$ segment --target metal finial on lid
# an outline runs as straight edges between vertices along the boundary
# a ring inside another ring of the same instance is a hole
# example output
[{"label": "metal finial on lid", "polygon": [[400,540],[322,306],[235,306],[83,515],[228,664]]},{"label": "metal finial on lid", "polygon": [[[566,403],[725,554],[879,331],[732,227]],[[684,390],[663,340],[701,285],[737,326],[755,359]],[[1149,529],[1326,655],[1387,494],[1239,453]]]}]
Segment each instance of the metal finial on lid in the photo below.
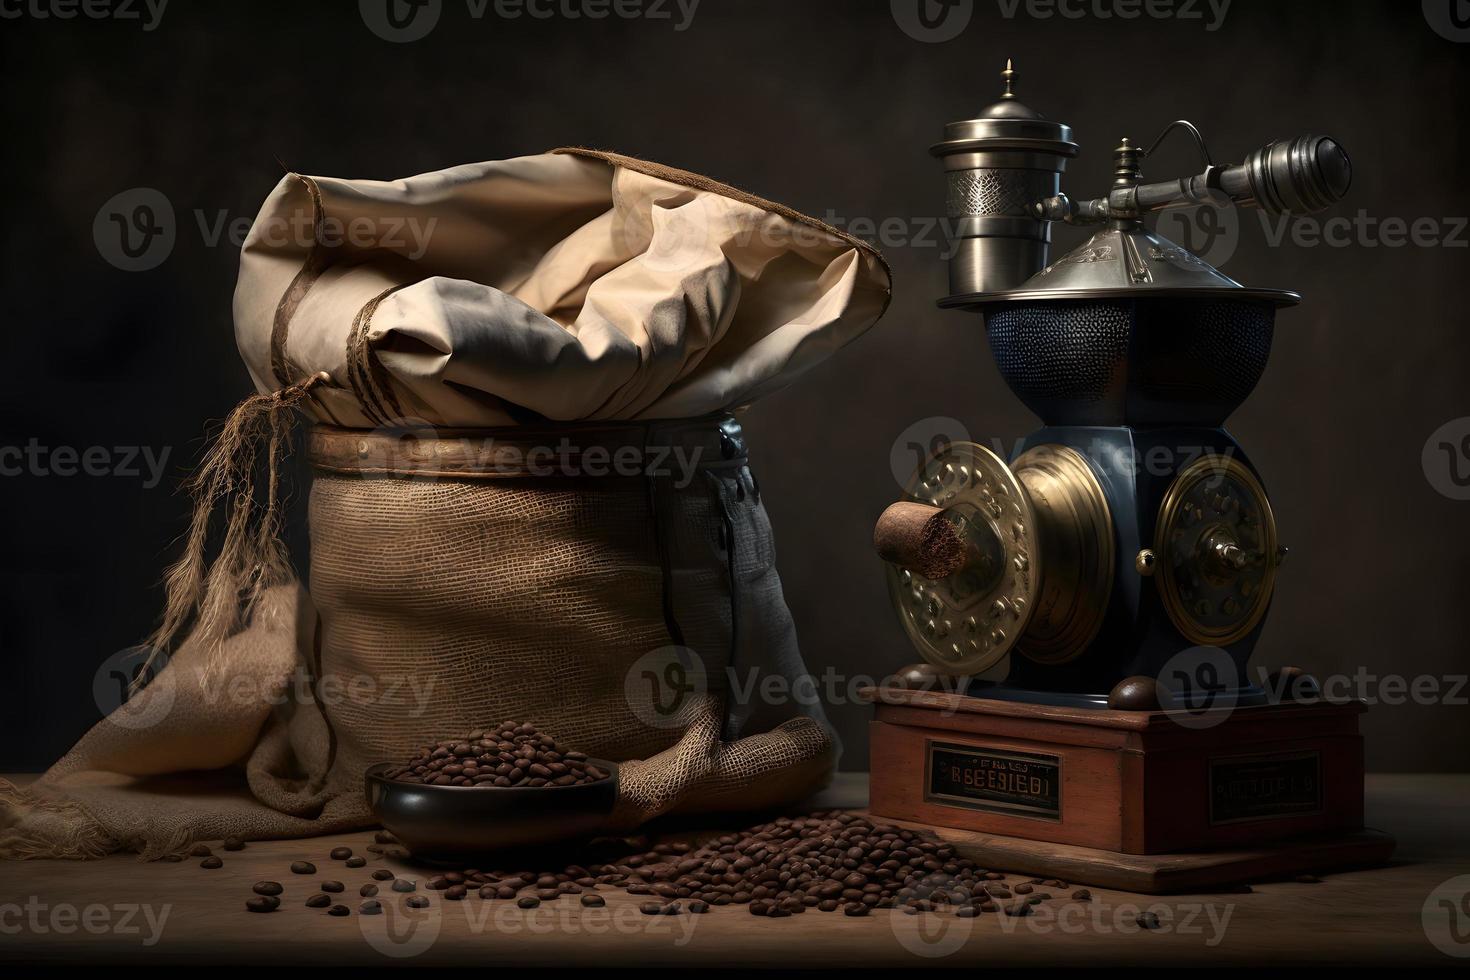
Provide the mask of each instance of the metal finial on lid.
[{"label": "metal finial on lid", "polygon": [[1005,83],[1005,89],[1001,96],[1002,100],[1015,99],[1016,97],[1013,91],[1013,83],[1016,73],[1013,68],[1012,59],[1008,58],[1006,62],[1006,66],[1001,75]]}]

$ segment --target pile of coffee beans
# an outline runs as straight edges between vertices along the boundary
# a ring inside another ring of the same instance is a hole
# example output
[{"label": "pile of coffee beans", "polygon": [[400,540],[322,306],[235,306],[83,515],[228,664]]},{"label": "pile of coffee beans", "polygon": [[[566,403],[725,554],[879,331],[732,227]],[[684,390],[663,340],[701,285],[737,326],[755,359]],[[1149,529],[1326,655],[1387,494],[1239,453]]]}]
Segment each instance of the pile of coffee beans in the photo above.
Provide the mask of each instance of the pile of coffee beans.
[{"label": "pile of coffee beans", "polygon": [[[737,833],[720,836],[699,845],[675,841],[627,854],[628,845],[646,845],[646,841],[624,841],[623,855],[603,863],[574,864],[552,871],[463,870],[431,876],[426,886],[449,900],[461,900],[471,893],[488,900],[515,900],[523,909],[577,894],[585,906],[602,905],[601,897],[590,893],[597,887],[619,888],[632,895],[649,897],[638,907],[648,915],[701,914],[716,906],[745,905],[751,914],[780,919],[812,909],[862,917],[874,909],[893,909],[908,914],[949,910],[964,918],[990,912],[1024,917],[1039,903],[1063,898],[1067,884],[1059,880],[1037,878],[1010,886],[1004,874],[980,868],[956,854],[953,848],[901,827],[879,824],[841,810],[781,819]],[[1091,893],[1081,889],[1070,894],[1070,901],[1090,901]]]},{"label": "pile of coffee beans", "polygon": [[[555,870],[451,870],[432,874],[424,885],[446,901],[481,900],[512,901],[525,910],[575,895],[584,908],[602,908],[607,903],[597,888],[616,889],[644,898],[638,908],[647,915],[703,914],[718,906],[743,905],[754,915],[780,919],[813,910],[861,917],[886,908],[905,914],[950,912],[962,918],[991,913],[1025,917],[1040,903],[1051,901],[1087,902],[1093,897],[1087,889],[1072,890],[1061,880],[1036,878],[1010,883],[1005,874],[980,868],[943,843],[906,828],[879,823],[841,810],[784,818],[695,844],[677,840],[650,847],[647,838],[604,839],[590,845],[583,864],[570,864]],[[431,902],[414,881],[379,867],[359,889],[361,914],[381,914],[380,884],[401,895],[409,908],[426,908]],[[343,881],[323,880],[304,904],[340,917],[352,913],[346,905],[333,905],[331,896],[347,889]],[[272,881],[259,881],[245,907],[254,912],[272,912],[281,907],[282,884]],[[360,867],[350,847],[336,847],[328,857],[346,867]],[[397,841],[380,831],[369,851],[384,852]],[[315,874],[312,863],[298,860],[290,865],[292,874]]]},{"label": "pile of coffee beans", "polygon": [[563,786],[595,782],[609,778],[609,773],[590,762],[585,754],[567,749],[529,723],[505,722],[497,728],[473,733],[462,738],[445,740],[424,748],[403,766],[389,770],[387,777],[402,782],[435,785],[494,787],[524,786],[528,787]]}]

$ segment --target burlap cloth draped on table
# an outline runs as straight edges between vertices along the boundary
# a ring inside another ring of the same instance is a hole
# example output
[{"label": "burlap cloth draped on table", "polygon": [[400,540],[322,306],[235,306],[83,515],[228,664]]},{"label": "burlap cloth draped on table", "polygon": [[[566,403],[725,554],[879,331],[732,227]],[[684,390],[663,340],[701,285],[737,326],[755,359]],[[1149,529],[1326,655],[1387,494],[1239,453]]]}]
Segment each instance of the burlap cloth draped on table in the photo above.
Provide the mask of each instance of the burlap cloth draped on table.
[{"label": "burlap cloth draped on table", "polygon": [[[771,531],[738,427],[726,413],[787,382],[871,325],[888,301],[888,271],[871,247],[810,219],[697,176],[609,154],[574,151],[464,167],[390,183],[287,176],[264,208],[245,246],[235,304],[238,344],[260,391],[236,410],[194,484],[200,506],[184,557],[172,572],[159,648],[186,635],[150,681],[26,791],[0,782],[0,857],[87,857],[127,848],[155,858],[199,839],[305,836],[371,825],[361,791],[361,770],[430,741],[514,718],[530,720],[589,754],[624,761],[616,825],[629,827],[663,812],[772,807],[818,789],[835,766],[836,746],[819,708],[796,682],[805,673],[775,567]],[[279,542],[278,466],[296,407],[313,416],[310,593],[295,580]],[[596,470],[588,446],[637,455],[637,472]],[[551,470],[527,468],[527,449],[562,446]],[[361,218],[378,224],[375,240],[331,235]],[[275,232],[305,214],[306,240]]]}]

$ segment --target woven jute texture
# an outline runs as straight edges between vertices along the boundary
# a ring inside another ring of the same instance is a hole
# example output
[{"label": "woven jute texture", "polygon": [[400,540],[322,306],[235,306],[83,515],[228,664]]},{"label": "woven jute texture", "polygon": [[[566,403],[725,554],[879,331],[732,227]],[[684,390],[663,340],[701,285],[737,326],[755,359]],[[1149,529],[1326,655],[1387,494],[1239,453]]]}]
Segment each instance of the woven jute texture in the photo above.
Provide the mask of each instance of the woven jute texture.
[{"label": "woven jute texture", "polygon": [[333,771],[353,790],[365,765],[401,757],[429,741],[509,719],[526,719],[595,757],[632,761],[623,770],[620,820],[633,823],[665,811],[776,805],[819,788],[833,767],[834,745],[819,717],[804,715],[800,703],[750,703],[771,673],[789,685],[803,670],[774,563],[771,529],[748,468],[737,461],[662,478],[566,479],[540,477],[486,480],[360,477],[318,473],[311,493],[312,593],[321,622],[321,670],[381,690],[406,690],[402,673],[409,669],[431,696],[422,705],[402,697],[370,704],[347,701],[328,712],[336,735]]},{"label": "woven jute texture", "polygon": [[[187,641],[149,688],[91,731],[31,793],[0,785],[0,856],[91,856],[123,848],[155,857],[198,839],[306,836],[374,824],[363,799],[362,772],[372,763],[403,758],[425,743],[513,719],[528,720],[589,755],[623,762],[615,827],[627,827],[664,813],[776,807],[814,792],[830,778],[838,749],[816,703],[796,696],[804,670],[774,564],[771,528],[742,449],[661,476],[440,476],[434,464],[465,443],[429,436],[414,439],[417,460],[393,472],[317,469],[310,494],[310,597],[294,586],[271,590],[246,627],[208,656]],[[714,423],[662,425],[662,439],[707,448]],[[221,768],[224,774],[180,780],[179,770]],[[395,436],[367,434],[360,445]]]}]

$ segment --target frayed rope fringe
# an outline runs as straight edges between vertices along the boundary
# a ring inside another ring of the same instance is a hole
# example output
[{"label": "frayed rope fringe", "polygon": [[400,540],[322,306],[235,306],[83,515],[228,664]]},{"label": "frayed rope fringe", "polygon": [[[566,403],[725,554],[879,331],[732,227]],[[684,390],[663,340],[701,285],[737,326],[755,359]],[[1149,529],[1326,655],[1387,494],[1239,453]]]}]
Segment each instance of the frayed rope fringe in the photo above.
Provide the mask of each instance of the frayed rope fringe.
[{"label": "frayed rope fringe", "polygon": [[78,803],[67,800],[44,799],[4,779],[0,779],[0,860],[26,860],[42,858],[95,859],[121,849],[120,843],[106,833],[98,822]]},{"label": "frayed rope fringe", "polygon": [[[331,377],[321,372],[270,394],[255,394],[242,401],[230,414],[199,469],[186,484],[194,505],[183,557],[165,573],[166,604],[159,627],[148,640],[149,660],[135,683],[142,684],[192,618],[194,636],[206,654],[206,672],[221,643],[247,622],[263,590],[292,581],[294,577],[281,536],[282,526],[278,465],[289,441],[296,406]],[[205,554],[212,514],[220,503],[227,509],[224,539],[218,555],[209,563]],[[266,447],[267,486],[262,501],[256,484],[257,460],[262,444]]]}]

